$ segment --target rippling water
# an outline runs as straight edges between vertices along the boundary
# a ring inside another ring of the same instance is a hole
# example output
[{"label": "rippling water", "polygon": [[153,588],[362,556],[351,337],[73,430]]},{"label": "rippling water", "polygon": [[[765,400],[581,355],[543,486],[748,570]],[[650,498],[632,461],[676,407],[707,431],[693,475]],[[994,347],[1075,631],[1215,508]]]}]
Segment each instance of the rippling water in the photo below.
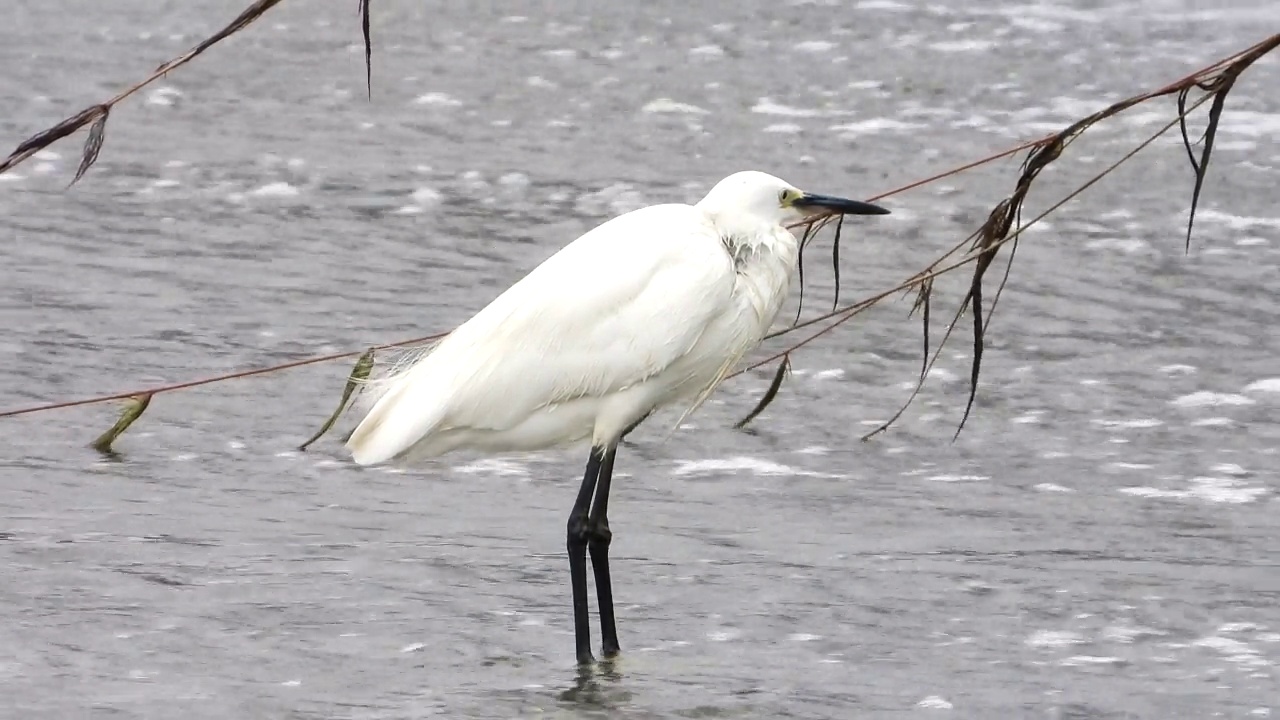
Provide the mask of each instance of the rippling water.
[{"label": "rippling water", "polygon": [[[292,449],[330,413],[347,368],[338,363],[160,396],[107,462],[84,446],[112,420],[110,406],[45,413],[0,421],[0,694],[4,717],[813,717],[1265,717],[1280,710],[1280,457],[1280,210],[1280,72],[1271,58],[1246,73],[1229,99],[1191,252],[1182,251],[1192,173],[1172,136],[1026,236],[994,324],[978,406],[964,434],[950,442],[966,393],[969,349],[961,341],[943,355],[930,384],[893,431],[867,444],[856,440],[905,400],[918,367],[919,335],[903,301],[878,308],[795,357],[796,375],[750,434],[729,429],[768,385],[769,369],[735,380],[669,438],[670,417],[649,421],[620,456],[612,520],[623,659],[607,674],[576,676],[563,533],[584,451],[489,458],[459,456],[404,470],[353,468],[331,437],[305,454]],[[113,112],[100,165],[68,193],[79,147],[65,141],[0,179],[4,263],[0,267],[0,406],[7,408],[185,379],[447,330],[560,246],[606,217],[650,202],[691,200],[737,168],[763,168],[811,190],[865,197],[1050,131],[1125,95],[1160,85],[1275,31],[1280,11],[1263,0],[1018,3],[809,2],[479,4],[376,1],[373,101],[366,100],[354,3],[291,3]],[[0,36],[0,136],[7,145],[121,88],[239,13],[241,2],[17,1]],[[884,201],[895,214],[858,224],[842,254],[845,299],[896,284],[969,232],[1013,185],[1016,159]],[[1027,210],[1040,210],[1171,118],[1172,100],[1140,107],[1089,134],[1041,179]],[[808,314],[832,297],[832,273],[811,257]]]}]

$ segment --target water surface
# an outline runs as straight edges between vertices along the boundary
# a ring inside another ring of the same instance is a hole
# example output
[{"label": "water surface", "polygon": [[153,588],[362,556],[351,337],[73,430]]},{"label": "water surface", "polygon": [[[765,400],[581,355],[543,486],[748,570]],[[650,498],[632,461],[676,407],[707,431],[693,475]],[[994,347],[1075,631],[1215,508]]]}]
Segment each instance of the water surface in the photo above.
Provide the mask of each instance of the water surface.
[{"label": "water surface", "polygon": [[[971,352],[962,342],[945,351],[926,390],[893,431],[867,444],[856,439],[904,402],[918,368],[920,339],[906,301],[886,304],[794,356],[796,374],[749,434],[730,429],[766,388],[771,368],[734,380],[675,434],[672,415],[651,420],[620,455],[611,520],[623,658],[611,671],[577,678],[562,536],[585,450],[489,458],[462,455],[407,469],[357,469],[330,437],[305,454],[293,450],[331,411],[348,367],[336,363],[160,396],[107,462],[84,445],[113,420],[107,405],[0,421],[0,707],[5,717],[702,717],[1245,718],[1280,712],[1279,334],[1280,71],[1271,59],[1248,71],[1230,97],[1190,254],[1182,246],[1192,176],[1177,140],[1163,141],[1027,236],[995,319],[977,408],[955,443]],[[488,4],[375,2],[374,99],[366,100],[355,3],[290,3],[113,112],[100,165],[69,192],[79,147],[66,141],[1,178],[0,405],[6,408],[171,382],[442,331],[462,320],[564,243],[610,216],[651,202],[695,200],[727,172],[758,167],[812,190],[866,197],[1047,132],[1124,96],[1164,83],[1274,32],[1280,15],[1268,2],[999,2],[972,8],[907,1]],[[0,38],[0,136],[8,145],[123,87],[240,12],[240,2],[18,1]],[[841,254],[844,299],[891,287],[972,230],[1014,183],[1017,159],[884,201],[895,214],[858,223]],[[1085,136],[1040,182],[1027,210],[1040,210],[1171,118],[1172,100],[1141,107]],[[830,302],[833,276],[816,254],[807,269],[809,314]]]}]

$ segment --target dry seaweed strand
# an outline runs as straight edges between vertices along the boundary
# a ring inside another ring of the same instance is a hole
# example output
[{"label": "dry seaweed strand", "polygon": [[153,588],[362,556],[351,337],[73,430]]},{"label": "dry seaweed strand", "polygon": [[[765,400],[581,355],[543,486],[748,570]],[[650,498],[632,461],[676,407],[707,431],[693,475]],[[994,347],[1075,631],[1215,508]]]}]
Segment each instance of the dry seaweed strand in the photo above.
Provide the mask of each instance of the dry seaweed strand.
[{"label": "dry seaweed strand", "polygon": [[105,432],[91,443],[90,447],[107,456],[113,456],[117,455],[112,446],[114,441],[138,419],[148,407],[154,393],[146,393],[136,396],[129,397],[128,402],[116,422]]},{"label": "dry seaweed strand", "polygon": [[368,379],[374,365],[375,355],[375,348],[370,348],[359,357],[353,367],[344,388],[337,408],[315,434],[299,446],[299,451],[306,451],[309,446],[321,438],[332,427],[347,408],[353,394],[357,389],[362,387],[362,383]]},{"label": "dry seaweed strand", "polygon": [[917,297],[910,312],[908,314],[908,318],[918,310],[922,310],[922,349],[921,380],[925,377],[928,367],[928,361],[930,354],[929,349],[931,333],[931,312],[933,285],[933,278],[926,278],[917,287]]},{"label": "dry seaweed strand", "polygon": [[798,245],[797,268],[798,273],[799,295],[796,313],[793,324],[799,323],[803,308],[806,284],[804,273],[804,251],[808,244],[814,233],[814,225],[809,223],[805,228]]},{"label": "dry seaweed strand", "polygon": [[[836,294],[832,309],[838,307],[839,276],[838,253],[843,216],[820,213],[802,219],[793,229],[803,227],[804,231],[799,241],[797,263],[799,286],[799,296],[793,327],[799,323],[804,301],[805,282],[804,275],[804,250],[822,228],[834,220],[837,222],[836,234],[833,244],[833,265]],[[734,425],[734,429],[742,429],[764,410],[775,399],[783,380],[790,370],[790,359],[785,354],[772,382],[763,397],[748,415]]]},{"label": "dry seaweed strand", "polygon": [[[840,279],[839,262],[839,249],[844,216],[820,213],[802,219],[793,229],[803,227],[804,231],[800,240],[797,264],[799,276],[799,300],[795,317],[792,327],[798,327],[803,306],[805,285],[804,278],[803,252],[806,247],[826,225],[834,221],[836,225],[832,256],[835,290],[835,296],[833,302],[833,311],[838,307]],[[790,358],[785,354],[771,384],[762,398],[749,414],[733,426],[737,429],[742,429],[757,416],[766,409],[776,396],[783,380],[790,370]]]},{"label": "dry seaweed strand", "polygon": [[[1196,177],[1188,226],[1188,241],[1225,97],[1242,71],[1280,45],[1279,33],[1155,91],[1131,97],[1078,122],[1059,133],[1019,145],[870,198],[873,202],[1026,150],[1031,150],[1013,194],[997,205],[981,228],[921,271],[894,288],[804,322],[772,334],[769,339],[830,320],[822,329],[776,354],[731,374],[730,378],[779,359],[783,360],[764,398],[739,427],[756,417],[776,396],[790,366],[790,353],[825,335],[864,310],[899,292],[915,289],[917,297],[910,314],[922,308],[924,359],[919,384],[899,411],[890,420],[863,438],[867,439],[891,426],[914,399],[961,315],[971,307],[975,318],[974,337],[975,354],[970,381],[970,396],[957,435],[973,407],[981,364],[982,345],[994,309],[1009,277],[1020,234],[1112,171],[1178,122]],[[1022,201],[1038,173],[1059,157],[1063,149],[1089,126],[1137,104],[1177,92],[1179,115],[1169,125],[1025,225],[1020,220]],[[281,0],[258,0],[224,29],[181,56],[164,64],[150,76],[105,103],[92,106],[23,142],[0,165],[2,174],[40,150],[92,123],[82,160],[73,183],[93,165],[102,146],[106,119],[114,105],[253,22]],[[349,351],[147,389],[2,411],[0,418],[123,399],[134,399],[139,409],[113,436],[109,431],[112,440],[139,416],[152,395],[361,355],[361,351]],[[929,354],[929,330],[934,278],[971,263],[975,266],[970,288],[937,348]],[[1013,243],[1002,280],[984,320],[982,313],[982,281],[997,252],[1006,243]],[[1204,147],[1198,160],[1192,151],[1185,124],[1186,115],[1212,97],[1213,101],[1204,138]],[[371,97],[371,48],[368,0],[359,0],[366,55],[366,77]],[[791,227],[806,227],[802,248],[832,218],[809,218]],[[376,346],[374,350],[425,344],[448,334],[439,334]],[[1185,100],[1195,87],[1207,93],[1188,108]],[[838,275],[838,225],[833,260]],[[968,245],[969,250],[959,261],[947,262]]]},{"label": "dry seaweed strand", "polygon": [[836,221],[836,226],[832,246],[832,263],[834,279],[834,292],[832,310],[838,309],[839,303],[840,279],[839,251],[841,242],[841,233],[845,216],[839,215]]},{"label": "dry seaweed strand", "polygon": [[[1008,231],[1001,237],[984,240],[983,232],[989,225],[985,224],[963,244],[972,244],[972,250],[960,259],[945,265],[934,264],[929,270],[917,274],[895,287],[836,311],[773,334],[771,338],[784,335],[796,329],[829,320],[833,321],[785,350],[750,366],[739,372],[745,372],[769,363],[829,333],[855,316],[898,292],[920,287],[937,277],[956,270],[963,266],[973,264],[978,281],[997,251],[1006,244],[1016,243],[1023,233],[1104,178],[1171,129],[1185,115],[1180,113],[1136,147],[1026,223],[1020,223],[1016,230]],[[973,306],[972,291],[966,294],[941,340],[931,356],[927,356],[921,375],[909,396],[890,419],[862,437],[863,441],[885,431],[896,422],[919,394],[930,370],[940,355],[962,314]],[[992,212],[991,217],[1000,218],[1009,211],[1009,199],[1001,201]],[[1212,95],[1206,94],[1184,111],[1189,113],[1210,99]],[[986,326],[980,320],[976,323],[975,334],[976,342],[980,342]],[[943,257],[948,257],[956,253],[954,248]],[[976,355],[974,365],[980,368]],[[957,434],[963,427],[963,419]],[[970,404],[972,406],[972,384]],[[964,418],[968,417],[968,406]]]},{"label": "dry seaweed strand", "polygon": [[[908,398],[890,418],[862,438],[867,439],[885,431],[902,416],[923,388],[929,372],[966,309],[973,310],[973,360],[970,366],[969,397],[955,435],[959,437],[975,402],[986,337],[982,300],[983,280],[1000,247],[1007,241],[1015,242],[1030,225],[1020,223],[1021,207],[1039,173],[1061,155],[1063,150],[1093,124],[1158,95],[1166,95],[1176,91],[1171,85],[1149,94],[1135,95],[1079,120],[1057,133],[1033,144],[1012,195],[998,202],[983,225],[925,269],[894,290],[871,299],[771,334],[767,338],[779,337],[825,319],[838,318],[826,327],[783,351],[744,369],[741,373],[769,363],[826,334],[891,293],[915,287],[918,294],[910,313],[923,306],[922,332],[924,351],[920,376]],[[969,245],[969,254],[961,263],[948,266],[942,272],[949,272],[962,264],[974,264],[973,280],[932,357],[929,353],[929,322],[932,306],[933,278],[939,274],[937,267]],[[1120,164],[1115,164],[1069,195],[1069,199],[1112,172]],[[1201,104],[1203,98],[1190,108],[1181,103],[1175,123],[1184,123],[1188,112]],[[1012,255],[1010,251],[1010,262],[996,294],[997,301],[1011,271]],[[1169,124],[1139,148],[1145,147],[1173,125]],[[772,388],[769,400],[778,395],[776,389]]]},{"label": "dry seaweed strand", "polygon": [[[975,401],[988,324],[1009,277],[1018,240],[1022,231],[1062,204],[1056,204],[1027,226],[1021,223],[1021,208],[1031,185],[1042,170],[1058,158],[1066,147],[1094,124],[1157,97],[1178,93],[1178,114],[1173,122],[1179,124],[1196,176],[1188,234],[1189,247],[1190,227],[1226,94],[1243,70],[1280,45],[1280,34],[1156,90],[1127,98],[1074,123],[1058,133],[1025,145],[1031,152],[1025,161],[1013,194],[997,204],[981,227],[904,285],[917,287],[917,299],[912,311],[923,305],[922,332],[925,351],[920,379],[907,400],[890,419],[862,438],[867,439],[888,429],[915,399],[922,388],[928,373],[964,312],[969,309],[973,317],[973,356],[970,375],[970,390],[964,412],[953,439],[958,437],[968,419]],[[936,268],[968,244],[970,252],[963,264],[974,263],[974,272],[969,289],[933,356],[928,353],[932,278],[937,276]],[[744,372],[768,363],[829,332],[882,298],[878,295],[871,302],[859,304],[772,334],[777,337],[814,323],[837,316],[835,321],[817,333],[773,356],[740,371]],[[1199,162],[1194,158],[1186,131],[1186,117],[1190,112],[1211,97],[1213,102],[1205,135],[1205,149]],[[999,249],[1006,242],[1013,242],[1005,270],[991,307],[984,318],[982,311],[983,280]],[[1112,166],[1090,180],[1064,199],[1070,199],[1108,174],[1170,128],[1172,123]],[[1186,104],[1186,96],[1195,87],[1206,92],[1190,109]]]},{"label": "dry seaweed strand", "polygon": [[370,10],[369,8],[370,0],[359,0],[358,11],[361,16],[361,26],[364,44],[366,71],[367,94],[371,101],[371,63],[372,47],[370,29]]},{"label": "dry seaweed strand", "polygon": [[[185,53],[162,64],[146,78],[106,101],[89,107],[53,126],[24,140],[4,160],[0,160],[0,174],[9,171],[35,154],[92,123],[72,185],[79,181],[98,158],[105,135],[105,124],[113,107],[175,69],[189,62],[214,45],[250,25],[283,0],[257,0],[226,26]],[[365,54],[367,92],[371,100],[371,64],[372,48],[369,9],[369,0],[359,0],[358,12],[361,16],[361,25]]]},{"label": "dry seaweed strand", "polygon": [[82,155],[81,161],[71,184],[79,180],[96,161],[102,146],[107,118],[113,107],[171,71],[189,62],[215,44],[248,26],[283,0],[257,0],[226,26],[185,53],[161,65],[146,78],[106,101],[89,107],[69,117],[50,128],[34,135],[23,141],[4,159],[0,161],[0,174],[22,163],[33,155],[86,126],[92,124]]},{"label": "dry seaweed strand", "polygon": [[109,106],[102,105],[95,108],[98,112],[93,122],[86,140],[81,159],[74,176],[68,187],[81,179],[85,173],[97,159],[105,139],[105,129],[110,110]]},{"label": "dry seaweed strand", "polygon": [[796,314],[793,324],[799,322],[803,308],[805,287],[804,270],[804,251],[820,230],[832,220],[833,216],[829,214],[816,214],[803,219],[794,228],[804,227],[804,231],[799,241],[797,262],[799,287],[799,296]]},{"label": "dry seaweed strand", "polygon": [[[986,333],[982,302],[983,280],[999,249],[1015,224],[1020,225],[1021,209],[1032,184],[1042,171],[1061,156],[1066,147],[1097,123],[1153,98],[1176,93],[1178,97],[1178,113],[1175,120],[1181,129],[1189,156],[1193,156],[1185,131],[1187,113],[1212,98],[1204,140],[1204,147],[1199,163],[1192,161],[1195,179],[1188,225],[1186,246],[1189,251],[1192,226],[1209,159],[1225,100],[1239,74],[1259,58],[1280,44],[1280,34],[1208,76],[1189,81],[1180,87],[1167,87],[1159,91],[1121,101],[1076,122],[1030,153],[1024,164],[1014,192],[1006,201],[998,204],[980,230],[981,234],[975,245],[979,255],[966,299],[971,304],[973,324],[973,350],[969,392],[964,412],[956,430],[955,437],[961,432],[971,413],[976,397]],[[1193,86],[1206,93],[1188,109],[1186,99]],[[1011,268],[1007,267],[997,294],[1003,291]],[[1009,261],[1011,265],[1016,242],[1011,249]],[[1166,126],[1160,133],[1166,132],[1171,126]]]},{"label": "dry seaweed strand", "polygon": [[765,394],[753,409],[741,420],[734,425],[734,429],[742,429],[768,407],[776,396],[786,375],[790,372],[791,366],[789,354],[784,354],[772,381]]},{"label": "dry seaweed strand", "polygon": [[[0,412],[0,418],[20,416],[50,410],[62,409],[127,399],[140,395],[152,395],[183,390],[215,383],[263,375],[305,366],[358,357],[363,351],[357,350],[310,357],[274,365],[232,372],[198,379],[137,390],[15,409]],[[372,346],[371,350],[402,348],[424,345],[442,339],[448,333],[437,333],[428,336]]]}]

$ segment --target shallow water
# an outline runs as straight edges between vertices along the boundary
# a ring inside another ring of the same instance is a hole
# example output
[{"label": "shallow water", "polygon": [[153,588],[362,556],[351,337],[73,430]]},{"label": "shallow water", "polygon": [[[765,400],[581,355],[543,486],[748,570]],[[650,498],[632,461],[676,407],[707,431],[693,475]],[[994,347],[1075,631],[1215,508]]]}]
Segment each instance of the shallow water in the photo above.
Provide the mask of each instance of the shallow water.
[{"label": "shallow water", "polygon": [[[563,530],[585,451],[496,458],[459,456],[404,470],[353,468],[330,437],[305,454],[293,450],[331,411],[348,367],[335,363],[160,396],[107,462],[84,445],[113,420],[107,405],[0,420],[0,649],[0,706],[5,717],[867,717],[1082,718],[1265,717],[1280,710],[1280,494],[1280,301],[1275,292],[1280,254],[1280,71],[1272,58],[1248,71],[1230,96],[1190,254],[1182,250],[1192,173],[1172,136],[1026,236],[994,324],[977,408],[956,443],[971,352],[961,338],[894,430],[867,444],[856,440],[905,401],[919,365],[919,334],[905,302],[888,303],[794,357],[796,374],[749,434],[729,429],[768,386],[770,367],[733,381],[673,435],[670,416],[649,421],[620,456],[613,506],[615,588],[624,656],[611,670],[580,679],[574,666]],[[693,201],[719,177],[746,166],[768,170],[811,190],[865,197],[1047,132],[1128,94],[1160,85],[1275,31],[1280,15],[1270,2],[993,3],[974,10],[908,1],[538,6],[375,2],[374,97],[367,101],[354,4],[291,3],[113,112],[100,165],[68,193],[79,147],[66,141],[0,179],[5,261],[0,268],[0,408],[171,382],[447,330],[564,243],[609,216],[653,201]],[[0,137],[9,145],[126,85],[239,13],[241,3],[18,2],[0,36]],[[886,200],[894,215],[858,223],[842,253],[844,299],[891,287],[968,233],[1014,182],[1016,160]],[[1172,101],[1143,106],[1087,135],[1041,180],[1027,210],[1041,209],[1171,118]],[[818,253],[807,266],[809,315],[831,301],[833,276]]]}]

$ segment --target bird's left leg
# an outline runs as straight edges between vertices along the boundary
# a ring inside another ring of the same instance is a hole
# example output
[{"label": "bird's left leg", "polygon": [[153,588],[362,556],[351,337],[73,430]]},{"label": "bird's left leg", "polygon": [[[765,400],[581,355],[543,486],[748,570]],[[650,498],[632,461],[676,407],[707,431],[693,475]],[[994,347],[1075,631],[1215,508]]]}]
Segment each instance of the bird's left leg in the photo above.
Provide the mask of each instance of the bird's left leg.
[{"label": "bird's left leg", "polygon": [[587,522],[587,539],[597,592],[602,638],[602,650],[605,658],[617,656],[619,649],[614,612],[608,555],[608,551],[612,536],[607,519],[607,508],[612,474],[617,447],[616,443],[608,448],[601,460],[595,495]]},{"label": "bird's left leg", "polygon": [[589,510],[604,456],[604,450],[592,446],[582,483],[567,524],[567,548],[569,559],[573,600],[576,652],[579,665],[585,665],[594,661],[591,651],[586,570],[587,552],[589,540]]}]

